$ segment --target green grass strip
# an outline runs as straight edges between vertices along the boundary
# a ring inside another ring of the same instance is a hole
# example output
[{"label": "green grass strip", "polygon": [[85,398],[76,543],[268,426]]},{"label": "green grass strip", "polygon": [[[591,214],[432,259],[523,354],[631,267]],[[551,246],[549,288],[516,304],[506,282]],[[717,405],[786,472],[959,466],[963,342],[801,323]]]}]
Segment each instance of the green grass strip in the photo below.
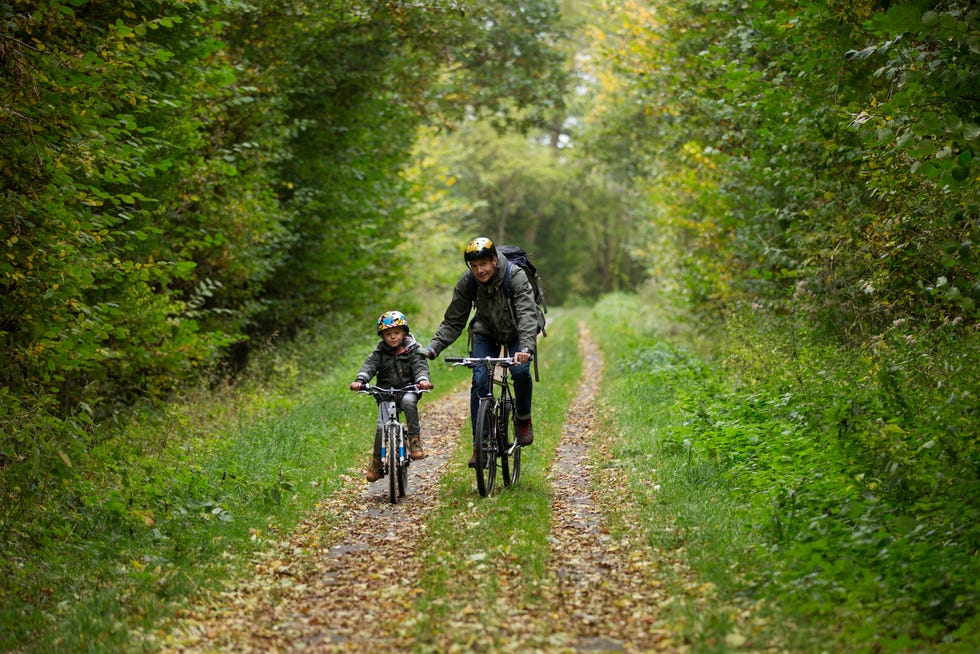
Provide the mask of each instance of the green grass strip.
[{"label": "green grass strip", "polygon": [[[693,447],[689,423],[692,415],[683,408],[703,390],[710,371],[695,357],[664,342],[656,331],[662,319],[636,296],[609,296],[595,307],[589,321],[592,334],[604,356],[606,366],[600,399],[600,432],[608,438],[610,460],[599,463],[624,469],[628,485],[626,497],[619,497],[615,505],[606,506],[613,529],[641,531],[653,548],[673,553],[692,567],[679,576],[664,568],[661,580],[677,600],[661,610],[660,621],[675,631],[678,640],[692,644],[697,652],[725,651],[742,638],[733,617],[753,607],[751,602],[740,600],[739,571],[750,565],[756,540],[746,521],[743,508],[732,494],[730,482],[711,458],[700,455]],[[764,632],[767,623],[762,619],[755,628]]]}]

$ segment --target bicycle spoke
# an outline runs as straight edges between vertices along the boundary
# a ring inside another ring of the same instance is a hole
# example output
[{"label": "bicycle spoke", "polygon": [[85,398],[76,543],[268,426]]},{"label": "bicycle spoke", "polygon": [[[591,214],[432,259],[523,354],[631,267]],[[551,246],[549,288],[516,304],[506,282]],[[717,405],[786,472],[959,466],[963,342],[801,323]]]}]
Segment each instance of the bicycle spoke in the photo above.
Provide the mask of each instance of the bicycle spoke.
[{"label": "bicycle spoke", "polygon": [[501,404],[501,409],[498,421],[498,440],[500,451],[501,468],[503,475],[504,486],[509,486],[517,483],[520,475],[521,449],[516,443],[516,422],[513,399],[507,394]]},{"label": "bicycle spoke", "polygon": [[480,495],[486,497],[492,493],[496,474],[496,449],[494,439],[495,435],[493,427],[493,414],[490,400],[485,400],[480,403],[475,424],[474,437],[476,465],[475,469],[477,480],[477,487]]}]

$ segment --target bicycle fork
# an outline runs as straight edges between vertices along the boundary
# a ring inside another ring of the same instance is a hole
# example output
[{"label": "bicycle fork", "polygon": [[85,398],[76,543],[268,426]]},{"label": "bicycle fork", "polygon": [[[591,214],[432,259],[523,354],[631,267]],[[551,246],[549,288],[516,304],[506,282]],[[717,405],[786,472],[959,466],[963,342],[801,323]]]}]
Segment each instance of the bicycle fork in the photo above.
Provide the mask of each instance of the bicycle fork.
[{"label": "bicycle fork", "polygon": [[387,475],[395,471],[388,469],[388,449],[391,431],[396,430],[395,446],[397,450],[397,466],[404,466],[407,457],[405,436],[400,424],[397,420],[397,407],[395,403],[390,401],[386,401],[379,404],[379,415],[381,423],[381,457],[383,474]]},{"label": "bicycle fork", "polygon": [[510,431],[516,429],[513,420],[514,403],[512,398],[508,394],[502,401],[502,410],[499,415],[500,420],[502,424],[498,424],[497,430],[501,437],[499,441],[505,444],[509,442],[511,444],[502,451],[502,455],[509,457],[513,455],[521,446],[517,438],[517,433],[509,434]]}]

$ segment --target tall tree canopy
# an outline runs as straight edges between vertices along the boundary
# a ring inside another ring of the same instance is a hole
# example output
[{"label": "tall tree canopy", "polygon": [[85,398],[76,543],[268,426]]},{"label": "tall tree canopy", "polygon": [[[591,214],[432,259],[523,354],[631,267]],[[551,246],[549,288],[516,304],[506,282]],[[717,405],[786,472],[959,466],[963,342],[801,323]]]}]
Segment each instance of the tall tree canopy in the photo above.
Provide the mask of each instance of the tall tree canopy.
[{"label": "tall tree canopy", "polygon": [[449,125],[464,116],[486,116],[503,125],[562,105],[555,3],[487,1],[474,8],[449,0],[364,2],[326,1],[191,3],[180,0],[53,0],[43,3],[14,0],[0,8],[0,66],[4,77],[0,118],[0,250],[0,348],[5,366],[0,379],[0,466],[29,464],[34,473],[85,453],[87,423],[111,412],[117,402],[164,394],[222,357],[231,344],[304,325],[317,316],[363,304],[404,270],[398,254],[413,197],[402,173],[421,125]]},{"label": "tall tree canopy", "polygon": [[852,2],[633,2],[605,6],[602,21],[595,21],[596,102],[587,118],[592,149],[625,165],[658,207],[657,232],[670,235],[658,253],[692,298],[722,307],[738,298],[787,303],[812,315],[815,324],[847,339],[865,339],[900,318],[934,321],[977,318],[978,273],[975,243],[980,232],[977,173],[973,158],[980,142],[977,88],[980,24],[973,2]]}]

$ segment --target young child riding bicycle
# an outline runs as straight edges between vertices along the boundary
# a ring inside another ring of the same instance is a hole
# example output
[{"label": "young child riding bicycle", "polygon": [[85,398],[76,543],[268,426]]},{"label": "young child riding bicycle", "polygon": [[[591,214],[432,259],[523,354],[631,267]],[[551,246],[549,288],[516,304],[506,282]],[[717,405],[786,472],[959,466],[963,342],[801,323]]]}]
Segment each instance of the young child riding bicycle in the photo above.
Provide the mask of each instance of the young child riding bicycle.
[{"label": "young child riding bicycle", "polygon": [[[428,362],[419,350],[419,346],[411,334],[408,322],[404,314],[398,311],[387,311],[378,318],[376,327],[381,340],[364,362],[350,386],[351,391],[359,391],[377,375],[377,385],[398,388],[414,384],[421,390],[432,390]],[[419,395],[415,393],[403,393],[398,406],[405,415],[411,459],[418,460],[424,458],[421,437],[421,429],[417,402]],[[381,429],[376,431],[372,458],[366,472],[366,481],[373,482],[378,480],[382,473],[381,450]]]}]

